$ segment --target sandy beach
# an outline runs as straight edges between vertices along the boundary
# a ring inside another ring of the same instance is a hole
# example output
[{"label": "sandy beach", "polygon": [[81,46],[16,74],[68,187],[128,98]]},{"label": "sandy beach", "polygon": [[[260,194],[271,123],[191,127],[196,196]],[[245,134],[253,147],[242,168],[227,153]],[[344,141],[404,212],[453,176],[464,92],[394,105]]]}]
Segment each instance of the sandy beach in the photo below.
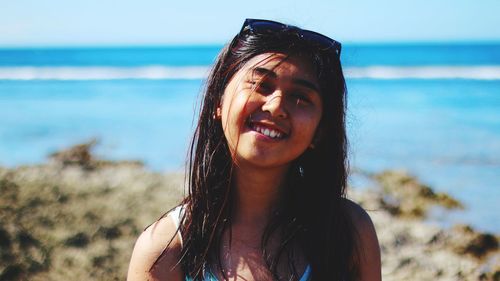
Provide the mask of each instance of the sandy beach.
[{"label": "sandy beach", "polygon": [[[135,240],[141,231],[178,203],[183,195],[184,176],[180,173],[164,174],[150,171],[137,161],[127,161],[115,162],[97,159],[90,153],[93,143],[88,143],[54,154],[45,164],[10,168],[0,168],[0,280],[124,280],[130,256]],[[363,206],[369,213],[376,227],[382,253],[383,280],[500,280],[500,251],[498,247],[499,234],[478,232],[468,225],[458,225],[447,228],[429,222],[425,219],[432,208],[454,209],[463,207],[460,202],[446,194],[438,193],[406,172],[393,170],[374,174],[365,174],[376,184],[369,188],[351,187],[348,197]]]}]

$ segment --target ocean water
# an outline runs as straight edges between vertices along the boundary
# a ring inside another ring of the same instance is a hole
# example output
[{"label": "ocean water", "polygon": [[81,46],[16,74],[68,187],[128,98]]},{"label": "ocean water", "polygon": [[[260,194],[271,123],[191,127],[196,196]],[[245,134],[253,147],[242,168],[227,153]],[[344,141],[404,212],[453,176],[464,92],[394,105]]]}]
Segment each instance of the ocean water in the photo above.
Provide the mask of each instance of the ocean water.
[{"label": "ocean water", "polygon": [[[377,172],[386,169],[405,169],[436,189],[450,193],[465,203],[467,210],[435,215],[435,220],[448,224],[460,222],[469,223],[480,229],[499,232],[500,168],[500,44],[424,45],[395,44],[391,45],[343,45],[342,59],[348,86],[348,127],[351,151],[350,156],[351,165],[370,172]],[[181,170],[184,166],[188,143],[192,134],[197,102],[207,73],[221,46],[189,46],[183,47],[108,48],[0,49],[0,165],[9,167],[43,162],[51,152],[94,138],[101,141],[95,152],[102,157],[113,159],[139,159],[152,169],[160,171]]]}]

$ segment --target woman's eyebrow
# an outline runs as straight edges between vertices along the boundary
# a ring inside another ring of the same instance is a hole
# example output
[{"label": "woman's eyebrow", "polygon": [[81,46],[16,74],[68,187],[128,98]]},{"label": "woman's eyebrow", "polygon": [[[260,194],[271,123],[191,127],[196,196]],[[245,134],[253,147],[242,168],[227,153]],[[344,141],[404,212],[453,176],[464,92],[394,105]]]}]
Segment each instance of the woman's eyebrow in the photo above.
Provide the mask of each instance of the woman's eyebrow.
[{"label": "woman's eyebrow", "polygon": [[297,79],[293,78],[292,80],[291,78],[292,83],[308,88],[318,93],[320,93],[320,92],[316,85],[313,83],[307,80],[301,79]]},{"label": "woman's eyebrow", "polygon": [[252,73],[253,75],[262,76],[268,76],[272,78],[276,78],[277,76],[277,74],[273,71],[269,69],[261,67],[257,67],[253,69]]},{"label": "woman's eyebrow", "polygon": [[[293,78],[289,80],[294,84],[305,87],[317,92],[318,93],[320,92],[317,86],[313,83],[307,80],[303,79],[295,78]],[[278,76],[275,72],[269,69],[261,67],[257,67],[252,70],[253,75],[260,76],[264,76],[272,78],[277,78]]]}]

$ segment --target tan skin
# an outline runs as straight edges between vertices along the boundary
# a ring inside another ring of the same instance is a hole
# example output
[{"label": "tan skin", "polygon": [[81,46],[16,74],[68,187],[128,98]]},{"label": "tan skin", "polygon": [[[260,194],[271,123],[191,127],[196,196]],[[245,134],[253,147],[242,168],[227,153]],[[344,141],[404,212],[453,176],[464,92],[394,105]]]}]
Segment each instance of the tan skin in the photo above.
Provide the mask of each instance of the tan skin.
[{"label": "tan skin", "polygon": [[[313,73],[311,65],[300,58],[294,57],[283,60],[284,54],[262,54],[251,59],[231,80],[225,90],[221,104],[215,116],[221,120],[226,138],[235,160],[235,180],[236,194],[232,225],[232,243],[230,248],[227,233],[223,236],[222,261],[229,280],[261,281],[274,280],[261,256],[260,240],[273,208],[279,201],[285,175],[291,162],[307,149],[311,149],[317,137],[318,126],[322,113],[322,101],[318,91],[318,82]],[[176,226],[168,215],[154,224],[142,233],[135,246],[130,263],[127,281],[150,280],[185,280],[184,274],[176,264],[179,258],[182,243],[176,234]],[[369,217],[363,209],[353,202],[344,200],[351,213],[353,221],[360,235],[360,244],[362,251],[360,267],[361,280],[381,281],[380,251],[374,227]],[[299,258],[294,262],[300,274],[306,269],[307,261]],[[289,276],[286,265],[278,266],[279,275]],[[172,243],[168,247],[166,253],[153,265],[173,237]],[[276,245],[278,237],[271,237],[271,248]],[[218,279],[222,280],[221,273],[216,273]],[[267,135],[263,133],[263,129],[268,129]],[[271,138],[278,133],[281,137]]]}]

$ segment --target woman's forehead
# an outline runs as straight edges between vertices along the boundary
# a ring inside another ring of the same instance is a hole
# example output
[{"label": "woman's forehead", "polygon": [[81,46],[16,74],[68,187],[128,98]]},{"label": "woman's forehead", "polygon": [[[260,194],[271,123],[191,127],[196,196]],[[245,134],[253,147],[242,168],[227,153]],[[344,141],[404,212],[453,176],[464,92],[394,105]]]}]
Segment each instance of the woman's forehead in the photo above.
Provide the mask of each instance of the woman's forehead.
[{"label": "woman's forehead", "polygon": [[245,74],[254,75],[257,69],[258,70],[266,69],[275,74],[278,79],[281,76],[297,78],[310,81],[312,83],[317,84],[317,79],[315,71],[311,63],[305,59],[297,56],[290,56],[280,53],[264,53],[256,56],[249,60],[244,66],[241,71]]}]

